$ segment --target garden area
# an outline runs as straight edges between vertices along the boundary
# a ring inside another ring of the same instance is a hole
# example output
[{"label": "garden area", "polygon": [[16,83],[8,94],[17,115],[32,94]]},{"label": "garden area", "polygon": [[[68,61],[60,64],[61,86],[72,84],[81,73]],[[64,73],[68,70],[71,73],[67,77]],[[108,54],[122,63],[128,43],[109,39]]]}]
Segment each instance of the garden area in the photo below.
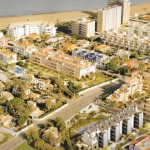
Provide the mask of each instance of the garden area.
[{"label": "garden area", "polygon": [[97,71],[96,73],[92,73],[88,76],[81,79],[80,79],[66,75],[66,74],[59,72],[56,71],[43,66],[40,66],[34,63],[30,62],[29,61],[29,65],[28,69],[30,72],[31,73],[36,74],[40,72],[41,72],[42,75],[43,73],[44,78],[51,78],[58,77],[63,81],[69,81],[73,83],[76,90],[77,89],[79,90],[76,92],[79,92],[85,89],[102,83],[113,79],[114,77],[115,79],[115,77],[101,73]]},{"label": "garden area", "polygon": [[[87,125],[94,123],[99,122],[109,116],[110,114],[104,110],[100,107],[96,108],[96,106],[94,111],[93,112],[91,107],[89,107],[89,108],[86,112],[86,110],[85,110],[82,112],[77,113],[70,121],[71,129],[74,130]],[[91,111],[87,111],[90,110],[91,109]],[[94,107],[93,105],[92,107]]]},{"label": "garden area", "polygon": [[25,143],[22,144],[17,148],[14,150],[36,150],[34,148],[29,145],[29,144],[25,142]]},{"label": "garden area", "polygon": [[103,115],[101,115],[95,118],[87,119],[83,119],[78,122],[77,121],[74,125],[73,123],[73,126],[71,127],[73,130],[87,125],[90,124],[94,123],[99,122],[103,119],[107,117]]}]

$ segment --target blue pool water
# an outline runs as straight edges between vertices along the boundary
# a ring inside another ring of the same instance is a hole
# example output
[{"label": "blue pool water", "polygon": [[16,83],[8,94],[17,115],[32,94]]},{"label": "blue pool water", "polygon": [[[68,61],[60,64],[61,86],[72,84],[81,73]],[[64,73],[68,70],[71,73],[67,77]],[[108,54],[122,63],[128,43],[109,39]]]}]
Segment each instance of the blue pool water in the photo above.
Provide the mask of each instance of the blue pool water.
[{"label": "blue pool water", "polygon": [[19,67],[15,67],[15,73],[20,74],[24,71]]}]

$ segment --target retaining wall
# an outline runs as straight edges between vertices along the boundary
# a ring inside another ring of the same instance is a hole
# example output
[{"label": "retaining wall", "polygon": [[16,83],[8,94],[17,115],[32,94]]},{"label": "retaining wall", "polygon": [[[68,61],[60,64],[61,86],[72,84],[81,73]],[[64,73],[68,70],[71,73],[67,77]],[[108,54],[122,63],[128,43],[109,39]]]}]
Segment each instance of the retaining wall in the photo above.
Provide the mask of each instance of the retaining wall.
[{"label": "retaining wall", "polygon": [[102,83],[87,89],[80,92],[77,94],[81,95],[87,92],[96,88],[104,86],[113,82],[115,82],[119,80],[119,78],[115,79]]}]

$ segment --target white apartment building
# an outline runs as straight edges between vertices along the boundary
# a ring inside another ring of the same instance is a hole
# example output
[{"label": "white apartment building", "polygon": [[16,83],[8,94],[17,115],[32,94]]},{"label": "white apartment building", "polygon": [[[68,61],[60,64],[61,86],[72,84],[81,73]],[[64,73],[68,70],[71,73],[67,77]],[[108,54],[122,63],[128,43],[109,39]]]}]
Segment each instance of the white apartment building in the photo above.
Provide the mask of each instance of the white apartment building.
[{"label": "white apartment building", "polygon": [[97,31],[100,32],[114,30],[118,30],[121,26],[121,19],[122,7],[120,6],[114,5],[116,6],[108,7],[107,7],[103,9],[99,9],[97,15]]},{"label": "white apartment building", "polygon": [[117,142],[119,141],[122,134],[127,134],[131,133],[133,127],[134,128],[139,128],[143,126],[143,112],[139,111],[137,107],[135,106],[130,106],[126,108],[107,118],[97,123],[91,125],[87,127],[85,127],[84,132],[82,135],[82,141],[93,149],[94,148],[102,148],[108,145],[109,141]]},{"label": "white apartment building", "polygon": [[118,5],[122,7],[122,11],[121,16],[122,19],[121,20],[122,24],[127,25],[129,24],[130,15],[130,11],[131,1],[129,0],[108,0],[108,4],[109,6]]},{"label": "white apartment building", "polygon": [[[133,34],[133,37],[131,33],[130,41],[128,40],[129,36],[130,35],[125,34],[127,33],[119,32],[111,31],[106,33],[104,32],[105,33],[101,33],[101,38],[103,39],[104,43],[108,43],[106,44],[113,46],[117,46],[124,49],[128,49],[129,47],[129,43],[130,45],[130,50],[134,50],[141,51],[150,50],[150,43],[145,36],[145,38],[143,38],[135,37]],[[140,29],[140,26],[139,27]]]},{"label": "white apartment building", "polygon": [[63,72],[66,74],[80,78],[84,77],[92,72],[95,72],[96,70],[96,66],[89,62],[85,60],[77,58],[78,57],[71,56],[64,53],[60,51],[55,51],[47,49],[42,49],[37,52],[34,52],[30,57],[30,61],[32,61],[40,65],[42,65],[58,71]]},{"label": "white apartment building", "polygon": [[71,27],[72,33],[77,34],[79,34],[84,37],[93,37],[95,34],[95,21],[91,21],[86,19],[87,18],[81,18],[83,19],[71,21]]},{"label": "white apartment building", "polygon": [[47,35],[54,36],[56,35],[56,31],[57,29],[54,25],[53,23],[39,21],[29,22],[31,21],[27,21],[25,22],[18,22],[9,24],[8,30],[8,34],[13,37],[20,38],[25,37],[29,35],[34,33],[39,34],[43,33],[44,31]]},{"label": "white apartment building", "polygon": [[131,22],[131,23],[128,29],[128,36],[132,37],[133,36],[137,37],[138,38],[144,38],[146,40],[150,40],[150,23],[146,22],[148,23],[136,22]]},{"label": "white apartment building", "polygon": [[18,62],[17,61],[17,54],[10,51],[6,49],[0,49],[0,60],[5,63],[10,64]]}]

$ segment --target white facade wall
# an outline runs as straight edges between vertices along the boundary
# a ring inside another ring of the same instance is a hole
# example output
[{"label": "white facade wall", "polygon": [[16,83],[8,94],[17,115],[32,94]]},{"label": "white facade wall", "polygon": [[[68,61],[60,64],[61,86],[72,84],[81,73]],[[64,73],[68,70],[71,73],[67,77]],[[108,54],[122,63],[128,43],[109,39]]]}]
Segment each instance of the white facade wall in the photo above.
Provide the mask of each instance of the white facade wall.
[{"label": "white facade wall", "polygon": [[10,28],[8,31],[8,34],[13,37],[23,37],[25,32],[25,29],[22,27],[12,27],[14,28]]},{"label": "white facade wall", "polygon": [[25,25],[25,31],[24,35],[27,36],[30,34],[35,33],[40,34],[40,27],[37,25],[31,24],[33,25]]},{"label": "white facade wall", "polygon": [[0,38],[2,38],[4,34],[2,33],[4,32],[0,32]]},{"label": "white facade wall", "polygon": [[[101,18],[98,18],[98,28],[101,27],[103,29],[100,29],[102,32],[105,31],[116,30],[120,28],[121,26],[121,19],[122,7],[120,6],[116,6],[114,7],[106,8],[102,10],[101,10],[97,13],[102,13]],[[98,29],[96,29],[98,30],[100,30]]]},{"label": "white facade wall", "polygon": [[13,56],[8,56],[4,55],[2,56],[2,60],[3,62],[8,64],[12,64],[17,62],[17,55],[15,54],[11,55]]},{"label": "white facade wall", "polygon": [[120,121],[119,125],[120,127],[120,134],[122,134],[122,125],[123,121]]},{"label": "white facade wall", "polygon": [[121,26],[121,17],[122,7],[117,7],[115,13],[115,21],[116,19],[115,24],[114,28],[115,28],[119,29]]},{"label": "white facade wall", "polygon": [[91,37],[95,36],[95,21],[87,23],[87,32],[86,37]]},{"label": "white facade wall", "polygon": [[71,27],[72,33],[77,34],[79,34],[84,37],[91,37],[95,36],[95,21],[90,21],[85,19],[87,18],[84,18],[80,21],[81,20],[71,21]]},{"label": "white facade wall", "polygon": [[131,126],[133,129],[134,125],[134,115],[132,115],[131,118],[132,121]]},{"label": "white facade wall", "polygon": [[10,36],[19,38],[28,36],[28,35],[33,33],[40,34],[44,32],[49,35],[51,36],[55,36],[56,34],[56,32],[57,28],[53,25],[48,25],[38,24],[34,23],[36,24],[26,24],[18,26],[17,25],[11,26],[8,28],[8,33]]},{"label": "white facade wall", "polygon": [[44,27],[43,33],[44,31],[46,34],[51,36],[55,36],[57,32],[56,31],[56,27],[52,26],[47,26],[49,27]]},{"label": "white facade wall", "polygon": [[128,31],[128,35],[131,36],[135,35],[140,38],[144,38],[144,37],[148,39],[149,41],[150,39],[150,26],[148,30],[148,26],[146,30],[146,26],[139,24],[140,25],[136,24],[138,25],[134,27],[134,25],[129,27]]},{"label": "white facade wall", "polygon": [[29,55],[38,50],[33,46],[29,46],[22,48],[24,47],[18,46],[14,46],[13,49],[14,52],[25,56],[28,57],[29,57]]},{"label": "white facade wall", "polygon": [[104,147],[108,145],[108,130],[105,130],[103,134],[103,145]]},{"label": "white facade wall", "polygon": [[132,128],[133,118],[131,117],[130,116],[127,120],[127,134],[130,133],[131,133],[133,126]]},{"label": "white facade wall", "polygon": [[79,70],[79,74],[80,78],[83,77],[84,77],[92,72],[94,72],[92,73],[96,72],[96,66],[94,65],[92,66],[90,66],[90,67]]},{"label": "white facade wall", "polygon": [[108,134],[108,141],[110,141],[111,137],[111,128],[109,127],[107,132]]},{"label": "white facade wall", "polygon": [[95,139],[93,139],[92,134],[88,133],[89,132],[84,132],[83,136],[82,137],[82,141],[86,144],[92,146],[96,144],[97,142],[97,140]]}]

